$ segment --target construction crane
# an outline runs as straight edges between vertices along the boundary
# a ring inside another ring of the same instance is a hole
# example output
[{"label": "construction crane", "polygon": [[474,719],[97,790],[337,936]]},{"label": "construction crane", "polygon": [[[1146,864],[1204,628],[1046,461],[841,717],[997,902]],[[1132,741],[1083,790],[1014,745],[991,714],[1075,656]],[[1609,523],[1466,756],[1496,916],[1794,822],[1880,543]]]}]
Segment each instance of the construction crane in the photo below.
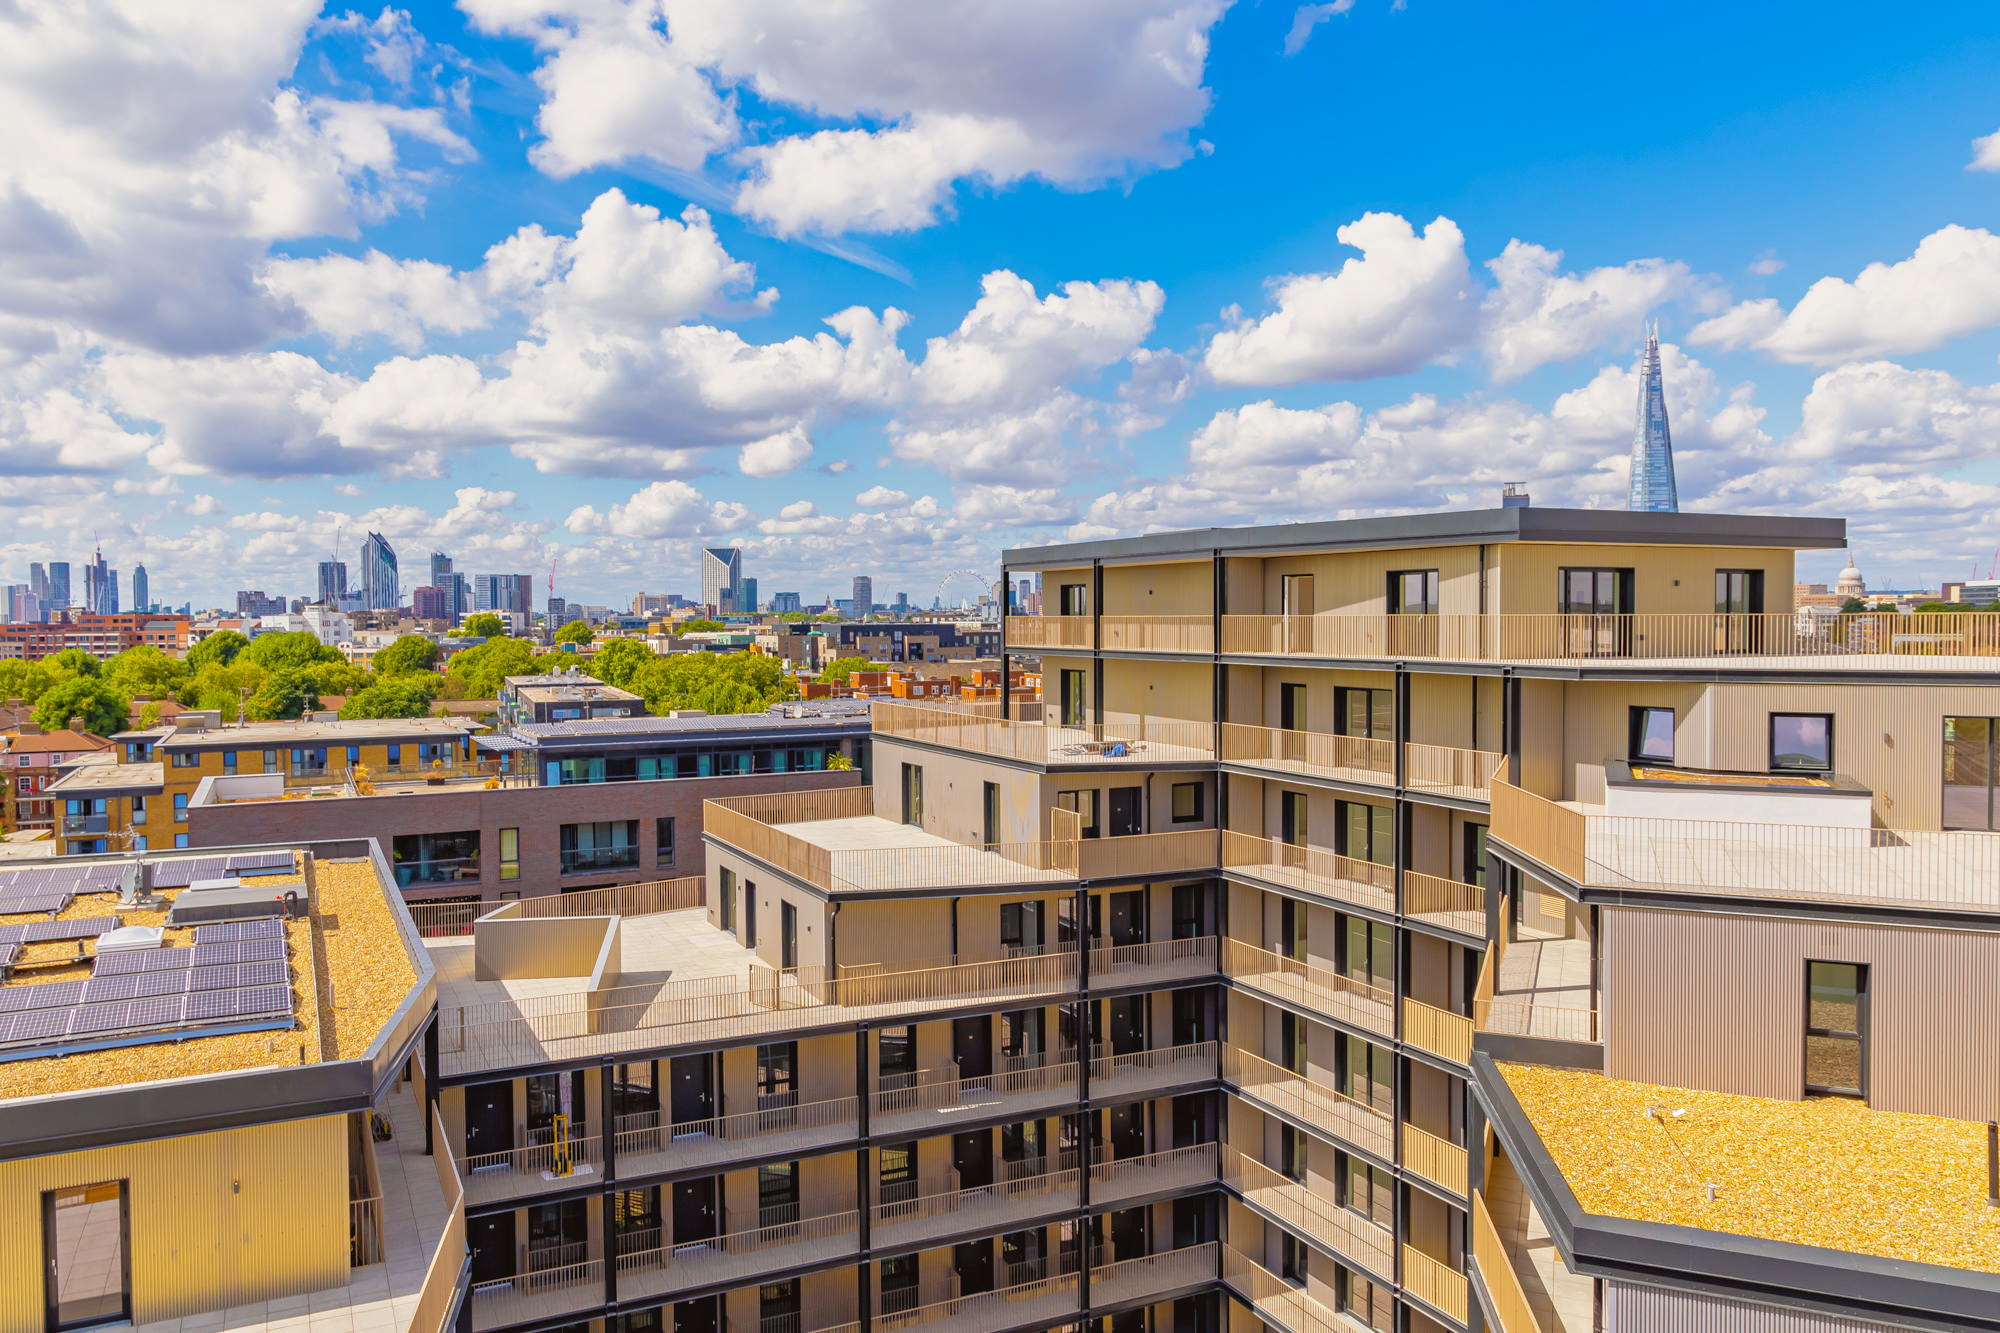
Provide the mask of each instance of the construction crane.
[{"label": "construction crane", "polygon": [[330,561],[337,563],[340,537],[343,530],[343,526],[337,523],[336,530],[336,534],[334,539]]}]

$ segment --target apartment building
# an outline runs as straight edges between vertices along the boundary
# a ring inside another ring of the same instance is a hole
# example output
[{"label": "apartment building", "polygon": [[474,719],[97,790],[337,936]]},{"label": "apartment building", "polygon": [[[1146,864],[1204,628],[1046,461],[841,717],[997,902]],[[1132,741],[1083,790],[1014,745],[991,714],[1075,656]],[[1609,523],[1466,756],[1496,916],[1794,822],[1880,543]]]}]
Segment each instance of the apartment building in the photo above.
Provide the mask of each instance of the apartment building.
[{"label": "apartment building", "polygon": [[191,620],[185,616],[154,613],[100,614],[68,610],[66,618],[42,623],[0,624],[0,658],[16,658],[33,662],[74,647],[106,660],[135,646],[154,646],[173,656],[183,655],[191,642]]},{"label": "apartment building", "polygon": [[6,830],[57,830],[57,796],[50,790],[64,778],[75,761],[111,750],[111,742],[89,733],[68,729],[46,732],[31,721],[21,721],[13,732],[0,736],[0,770],[8,785]]},{"label": "apartment building", "polygon": [[233,849],[208,855],[46,861],[0,873],[0,922],[30,942],[7,942],[0,1025],[0,1328],[25,1331],[125,1325],[166,1333],[188,1327],[239,1331],[296,1324],[334,1333],[389,1329],[442,1333],[462,1304],[466,1272],[462,1194],[449,1155],[429,1156],[421,1045],[435,1018],[433,969],[378,854],[365,842]]}]

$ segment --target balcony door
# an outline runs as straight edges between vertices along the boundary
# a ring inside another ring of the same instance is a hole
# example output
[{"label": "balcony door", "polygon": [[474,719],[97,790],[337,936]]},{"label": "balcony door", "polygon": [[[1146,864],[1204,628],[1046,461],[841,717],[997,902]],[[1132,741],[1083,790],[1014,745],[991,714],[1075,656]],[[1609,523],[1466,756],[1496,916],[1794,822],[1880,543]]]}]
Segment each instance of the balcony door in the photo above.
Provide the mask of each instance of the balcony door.
[{"label": "balcony door", "polygon": [[126,1182],[115,1181],[42,1193],[43,1248],[48,1260],[45,1291],[46,1327],[51,1332],[129,1320],[131,1316],[129,1217]]},{"label": "balcony door", "polygon": [[1283,652],[1311,652],[1313,645],[1312,636],[1314,608],[1313,575],[1288,575],[1281,578],[1280,607],[1284,627]]},{"label": "balcony door", "polygon": [[2000,794],[1996,794],[1996,768],[2000,768],[2000,719],[1980,717],[1944,717],[1942,827],[1946,829],[1992,831],[2000,830]]},{"label": "balcony door", "polygon": [[1565,567],[1559,570],[1559,610],[1564,619],[1561,623],[1560,656],[1629,656],[1631,645],[1631,617],[1633,613],[1635,572],[1629,568],[1587,568]]},{"label": "balcony door", "polygon": [[1720,653],[1748,653],[1761,651],[1764,604],[1764,570],[1716,570],[1715,575],[1715,611],[1717,617],[1713,650]]}]

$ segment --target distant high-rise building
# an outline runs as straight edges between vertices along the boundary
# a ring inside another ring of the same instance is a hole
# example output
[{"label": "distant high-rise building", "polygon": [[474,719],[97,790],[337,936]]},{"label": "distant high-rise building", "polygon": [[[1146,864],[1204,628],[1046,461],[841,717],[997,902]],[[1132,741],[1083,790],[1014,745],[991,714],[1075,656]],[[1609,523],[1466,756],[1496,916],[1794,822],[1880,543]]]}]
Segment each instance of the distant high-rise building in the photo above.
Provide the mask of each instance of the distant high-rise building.
[{"label": "distant high-rise building", "polygon": [[132,595],[132,611],[150,611],[151,604],[148,572],[142,563],[135,566],[131,577]]},{"label": "distant high-rise building", "polygon": [[261,590],[240,590],[235,594],[236,615],[249,618],[286,614],[288,604],[282,595],[268,596]]},{"label": "distant high-rise building", "polygon": [[631,603],[631,614],[635,616],[647,616],[663,614],[670,609],[673,603],[673,594],[650,594],[642,591],[635,596]]},{"label": "distant high-rise building", "polygon": [[430,586],[442,589],[445,585],[446,576],[452,574],[453,566],[452,559],[442,553],[433,551],[429,555],[430,569]]},{"label": "distant high-rise building", "polygon": [[9,585],[6,591],[6,615],[12,623],[24,623],[39,622],[42,618],[41,601],[33,592],[33,583],[23,585]]},{"label": "distant high-rise building", "polygon": [[347,568],[345,562],[327,560],[318,563],[318,602],[332,606],[347,598]]},{"label": "distant high-rise building", "polygon": [[771,600],[771,611],[776,614],[798,613],[802,611],[801,593],[790,591],[775,592]]},{"label": "distant high-rise building", "polygon": [[740,591],[736,611],[755,614],[759,607],[759,599],[758,580],[753,577],[745,577],[740,580]]},{"label": "distant high-rise building", "polygon": [[45,602],[48,596],[48,580],[45,566],[40,563],[32,563],[30,567],[29,588],[32,595]]},{"label": "distant high-rise building", "polygon": [[545,628],[551,633],[565,623],[568,610],[566,599],[552,595],[547,600],[544,621]]},{"label": "distant high-rise building", "polygon": [[397,559],[393,548],[381,534],[370,531],[361,551],[361,592],[364,608],[371,610],[394,609],[400,605],[399,577]]},{"label": "distant high-rise building", "polygon": [[908,612],[910,605],[908,592],[897,592],[895,602],[895,609],[899,615]]},{"label": "distant high-rise building", "polygon": [[92,560],[85,567],[85,611],[96,614],[115,614],[117,600],[114,579],[100,547],[95,550]]},{"label": "distant high-rise building", "polygon": [[533,576],[525,574],[477,574],[472,578],[473,600],[472,611],[512,612],[526,616],[532,614],[533,590]]},{"label": "distant high-rise building", "polygon": [[48,565],[46,606],[54,608],[67,608],[70,604],[70,566],[68,562],[52,562]]},{"label": "distant high-rise building", "polygon": [[413,590],[413,614],[416,619],[450,621],[454,619],[450,609],[450,594],[447,589],[431,585],[427,585]]},{"label": "distant high-rise building", "polygon": [[853,615],[860,617],[870,614],[873,609],[872,579],[868,576],[857,576],[853,579],[852,592]]},{"label": "distant high-rise building", "polygon": [[1648,331],[1642,355],[1637,416],[1630,468],[1629,508],[1633,511],[1678,513],[1678,501],[1663,385],[1657,330]]},{"label": "distant high-rise building", "polygon": [[732,547],[719,548],[704,548],[702,554],[702,588],[703,604],[714,611],[734,611],[741,601],[742,577],[741,549]]}]

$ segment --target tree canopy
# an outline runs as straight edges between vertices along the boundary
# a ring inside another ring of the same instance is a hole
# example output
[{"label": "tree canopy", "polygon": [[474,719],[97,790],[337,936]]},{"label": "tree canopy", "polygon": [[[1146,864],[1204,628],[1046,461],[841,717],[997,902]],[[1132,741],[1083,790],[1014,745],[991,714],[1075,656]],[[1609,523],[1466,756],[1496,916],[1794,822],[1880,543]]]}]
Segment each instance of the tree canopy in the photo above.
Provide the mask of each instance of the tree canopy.
[{"label": "tree canopy", "polygon": [[605,643],[592,658],[591,674],[606,684],[627,689],[635,673],[654,658],[655,654],[639,639],[618,638]]},{"label": "tree canopy", "polygon": [[75,675],[50,687],[42,693],[34,709],[34,721],[45,731],[60,730],[68,726],[71,718],[80,718],[84,730],[97,735],[108,735],[128,729],[130,698],[95,675]]},{"label": "tree canopy", "polygon": [[297,631],[261,635],[251,641],[242,652],[243,658],[271,672],[290,670],[295,671],[323,662],[339,662],[345,660],[337,649],[322,642],[311,632]]},{"label": "tree canopy", "polygon": [[76,676],[101,676],[104,666],[94,655],[80,648],[68,648],[45,658],[46,665],[58,679]]},{"label": "tree canopy", "polygon": [[506,626],[499,616],[491,612],[480,612],[466,618],[461,627],[461,633],[467,637],[496,638],[506,634]]},{"label": "tree canopy", "polygon": [[185,658],[190,672],[197,672],[211,664],[230,665],[249,644],[249,640],[236,630],[222,630],[208,636],[190,648]]},{"label": "tree canopy", "polygon": [[675,709],[695,709],[717,714],[761,712],[773,703],[798,696],[797,684],[784,670],[778,659],[758,654],[685,653],[656,658],[640,667],[627,687],[643,697],[651,711],[662,714]]},{"label": "tree canopy", "polygon": [[556,630],[551,640],[556,643],[566,643],[589,644],[594,640],[594,632],[587,622],[580,620],[566,622]]},{"label": "tree canopy", "polygon": [[448,674],[465,682],[466,698],[490,698],[496,695],[507,676],[531,674],[535,669],[536,656],[533,645],[526,640],[502,635],[489,639],[481,645],[455,653],[448,664]]},{"label": "tree canopy", "polygon": [[305,712],[316,710],[320,704],[317,688],[309,677],[301,670],[276,670],[268,674],[248,703],[246,715],[250,720],[263,721],[300,718]]},{"label": "tree canopy", "polygon": [[822,683],[850,683],[854,672],[871,670],[873,665],[867,658],[860,656],[843,656],[832,661],[823,669],[817,679]]},{"label": "tree canopy", "polygon": [[443,682],[437,675],[411,673],[380,681],[351,696],[340,709],[341,719],[407,718],[427,716]]},{"label": "tree canopy", "polygon": [[405,634],[373,655],[374,672],[381,678],[433,671],[437,657],[437,645],[423,635]]},{"label": "tree canopy", "polygon": [[674,630],[679,634],[687,634],[717,632],[727,628],[723,623],[715,620],[703,618],[693,618],[680,623]]},{"label": "tree canopy", "polygon": [[102,674],[106,680],[129,695],[161,699],[178,691],[189,677],[189,668],[185,661],[168,656],[157,647],[142,644],[125,650],[103,663]]}]

